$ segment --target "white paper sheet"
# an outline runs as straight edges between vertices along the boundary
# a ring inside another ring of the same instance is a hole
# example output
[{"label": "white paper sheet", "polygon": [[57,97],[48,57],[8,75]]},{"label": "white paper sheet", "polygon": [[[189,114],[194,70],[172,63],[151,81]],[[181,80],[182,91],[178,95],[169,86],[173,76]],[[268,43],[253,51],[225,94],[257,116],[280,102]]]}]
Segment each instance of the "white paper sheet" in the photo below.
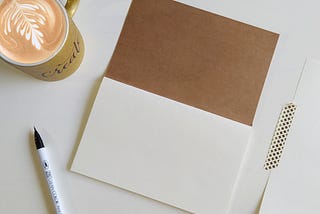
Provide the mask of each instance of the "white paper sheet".
[{"label": "white paper sheet", "polygon": [[320,188],[320,61],[308,60],[305,65],[299,85],[295,97],[294,102],[297,106],[296,113],[286,143],[280,163],[278,167],[272,170],[259,214],[300,214],[304,213],[309,214],[320,214],[320,208],[319,198]]},{"label": "white paper sheet", "polygon": [[234,185],[251,131],[251,127],[165,98],[104,77],[102,83],[71,169],[73,171],[171,205],[195,213],[226,213]]}]

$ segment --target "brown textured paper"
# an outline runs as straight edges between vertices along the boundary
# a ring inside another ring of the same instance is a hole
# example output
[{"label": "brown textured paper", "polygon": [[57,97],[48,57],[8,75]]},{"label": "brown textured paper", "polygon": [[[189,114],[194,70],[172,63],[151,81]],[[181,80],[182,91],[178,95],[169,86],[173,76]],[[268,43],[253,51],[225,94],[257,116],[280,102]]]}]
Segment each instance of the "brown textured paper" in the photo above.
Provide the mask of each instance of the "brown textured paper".
[{"label": "brown textured paper", "polygon": [[264,82],[278,38],[277,34],[214,14],[207,12],[170,0],[133,0],[115,50],[106,72],[106,76],[113,79],[139,88],[201,109],[251,126]]}]

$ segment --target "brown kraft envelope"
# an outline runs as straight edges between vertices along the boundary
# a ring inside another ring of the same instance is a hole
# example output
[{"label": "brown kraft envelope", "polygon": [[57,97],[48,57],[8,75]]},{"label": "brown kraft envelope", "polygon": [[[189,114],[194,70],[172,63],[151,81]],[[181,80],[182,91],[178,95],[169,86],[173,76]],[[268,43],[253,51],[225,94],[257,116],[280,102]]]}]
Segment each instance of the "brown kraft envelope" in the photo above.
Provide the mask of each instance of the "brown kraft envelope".
[{"label": "brown kraft envelope", "polygon": [[265,79],[275,48],[279,35],[274,33],[189,6],[170,0],[133,0],[113,55],[107,69],[106,76],[110,78],[165,97],[251,126]]}]

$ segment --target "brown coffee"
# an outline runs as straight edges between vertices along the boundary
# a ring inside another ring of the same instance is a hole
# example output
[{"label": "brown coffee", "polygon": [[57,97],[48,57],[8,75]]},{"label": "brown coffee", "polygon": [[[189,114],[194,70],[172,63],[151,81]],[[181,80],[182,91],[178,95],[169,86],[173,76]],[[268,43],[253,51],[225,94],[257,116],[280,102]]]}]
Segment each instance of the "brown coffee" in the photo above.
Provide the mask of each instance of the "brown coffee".
[{"label": "brown coffee", "polygon": [[28,64],[41,62],[51,57],[61,46],[65,39],[67,32],[67,19],[61,6],[54,0],[3,0],[0,6],[0,51],[3,56],[14,62],[19,63]]}]

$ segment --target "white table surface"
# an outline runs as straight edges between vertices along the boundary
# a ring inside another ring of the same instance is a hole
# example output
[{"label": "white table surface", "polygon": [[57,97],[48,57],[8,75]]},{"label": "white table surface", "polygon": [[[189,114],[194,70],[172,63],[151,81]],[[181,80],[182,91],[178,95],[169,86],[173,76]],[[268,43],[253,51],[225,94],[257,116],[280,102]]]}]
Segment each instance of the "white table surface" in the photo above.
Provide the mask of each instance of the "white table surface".
[{"label": "white table surface", "polygon": [[[131,0],[81,0],[79,8],[74,19],[84,38],[86,47],[84,60],[78,71],[67,79],[56,82],[46,82],[35,79],[23,73],[0,61],[0,213],[29,213],[36,214],[53,213],[52,205],[37,162],[32,139],[32,129],[35,124],[39,131],[48,147],[56,168],[57,174],[69,213],[95,213],[130,214],[134,213],[149,214],[166,213],[171,214],[186,213],[177,209],[109,185],[82,176],[68,171],[83,131],[102,77],[115,46]],[[283,104],[291,100],[297,82],[306,57],[320,58],[320,4],[318,0],[299,1],[295,0],[266,0],[262,1],[248,0],[227,0],[223,1],[191,0],[180,0],[182,2],[244,22],[280,33],[281,35],[276,55],[271,66],[256,115],[253,129],[254,133],[249,145],[244,164],[231,205],[230,213],[239,214],[254,214],[262,195],[268,174],[262,167],[277,118]]]}]

